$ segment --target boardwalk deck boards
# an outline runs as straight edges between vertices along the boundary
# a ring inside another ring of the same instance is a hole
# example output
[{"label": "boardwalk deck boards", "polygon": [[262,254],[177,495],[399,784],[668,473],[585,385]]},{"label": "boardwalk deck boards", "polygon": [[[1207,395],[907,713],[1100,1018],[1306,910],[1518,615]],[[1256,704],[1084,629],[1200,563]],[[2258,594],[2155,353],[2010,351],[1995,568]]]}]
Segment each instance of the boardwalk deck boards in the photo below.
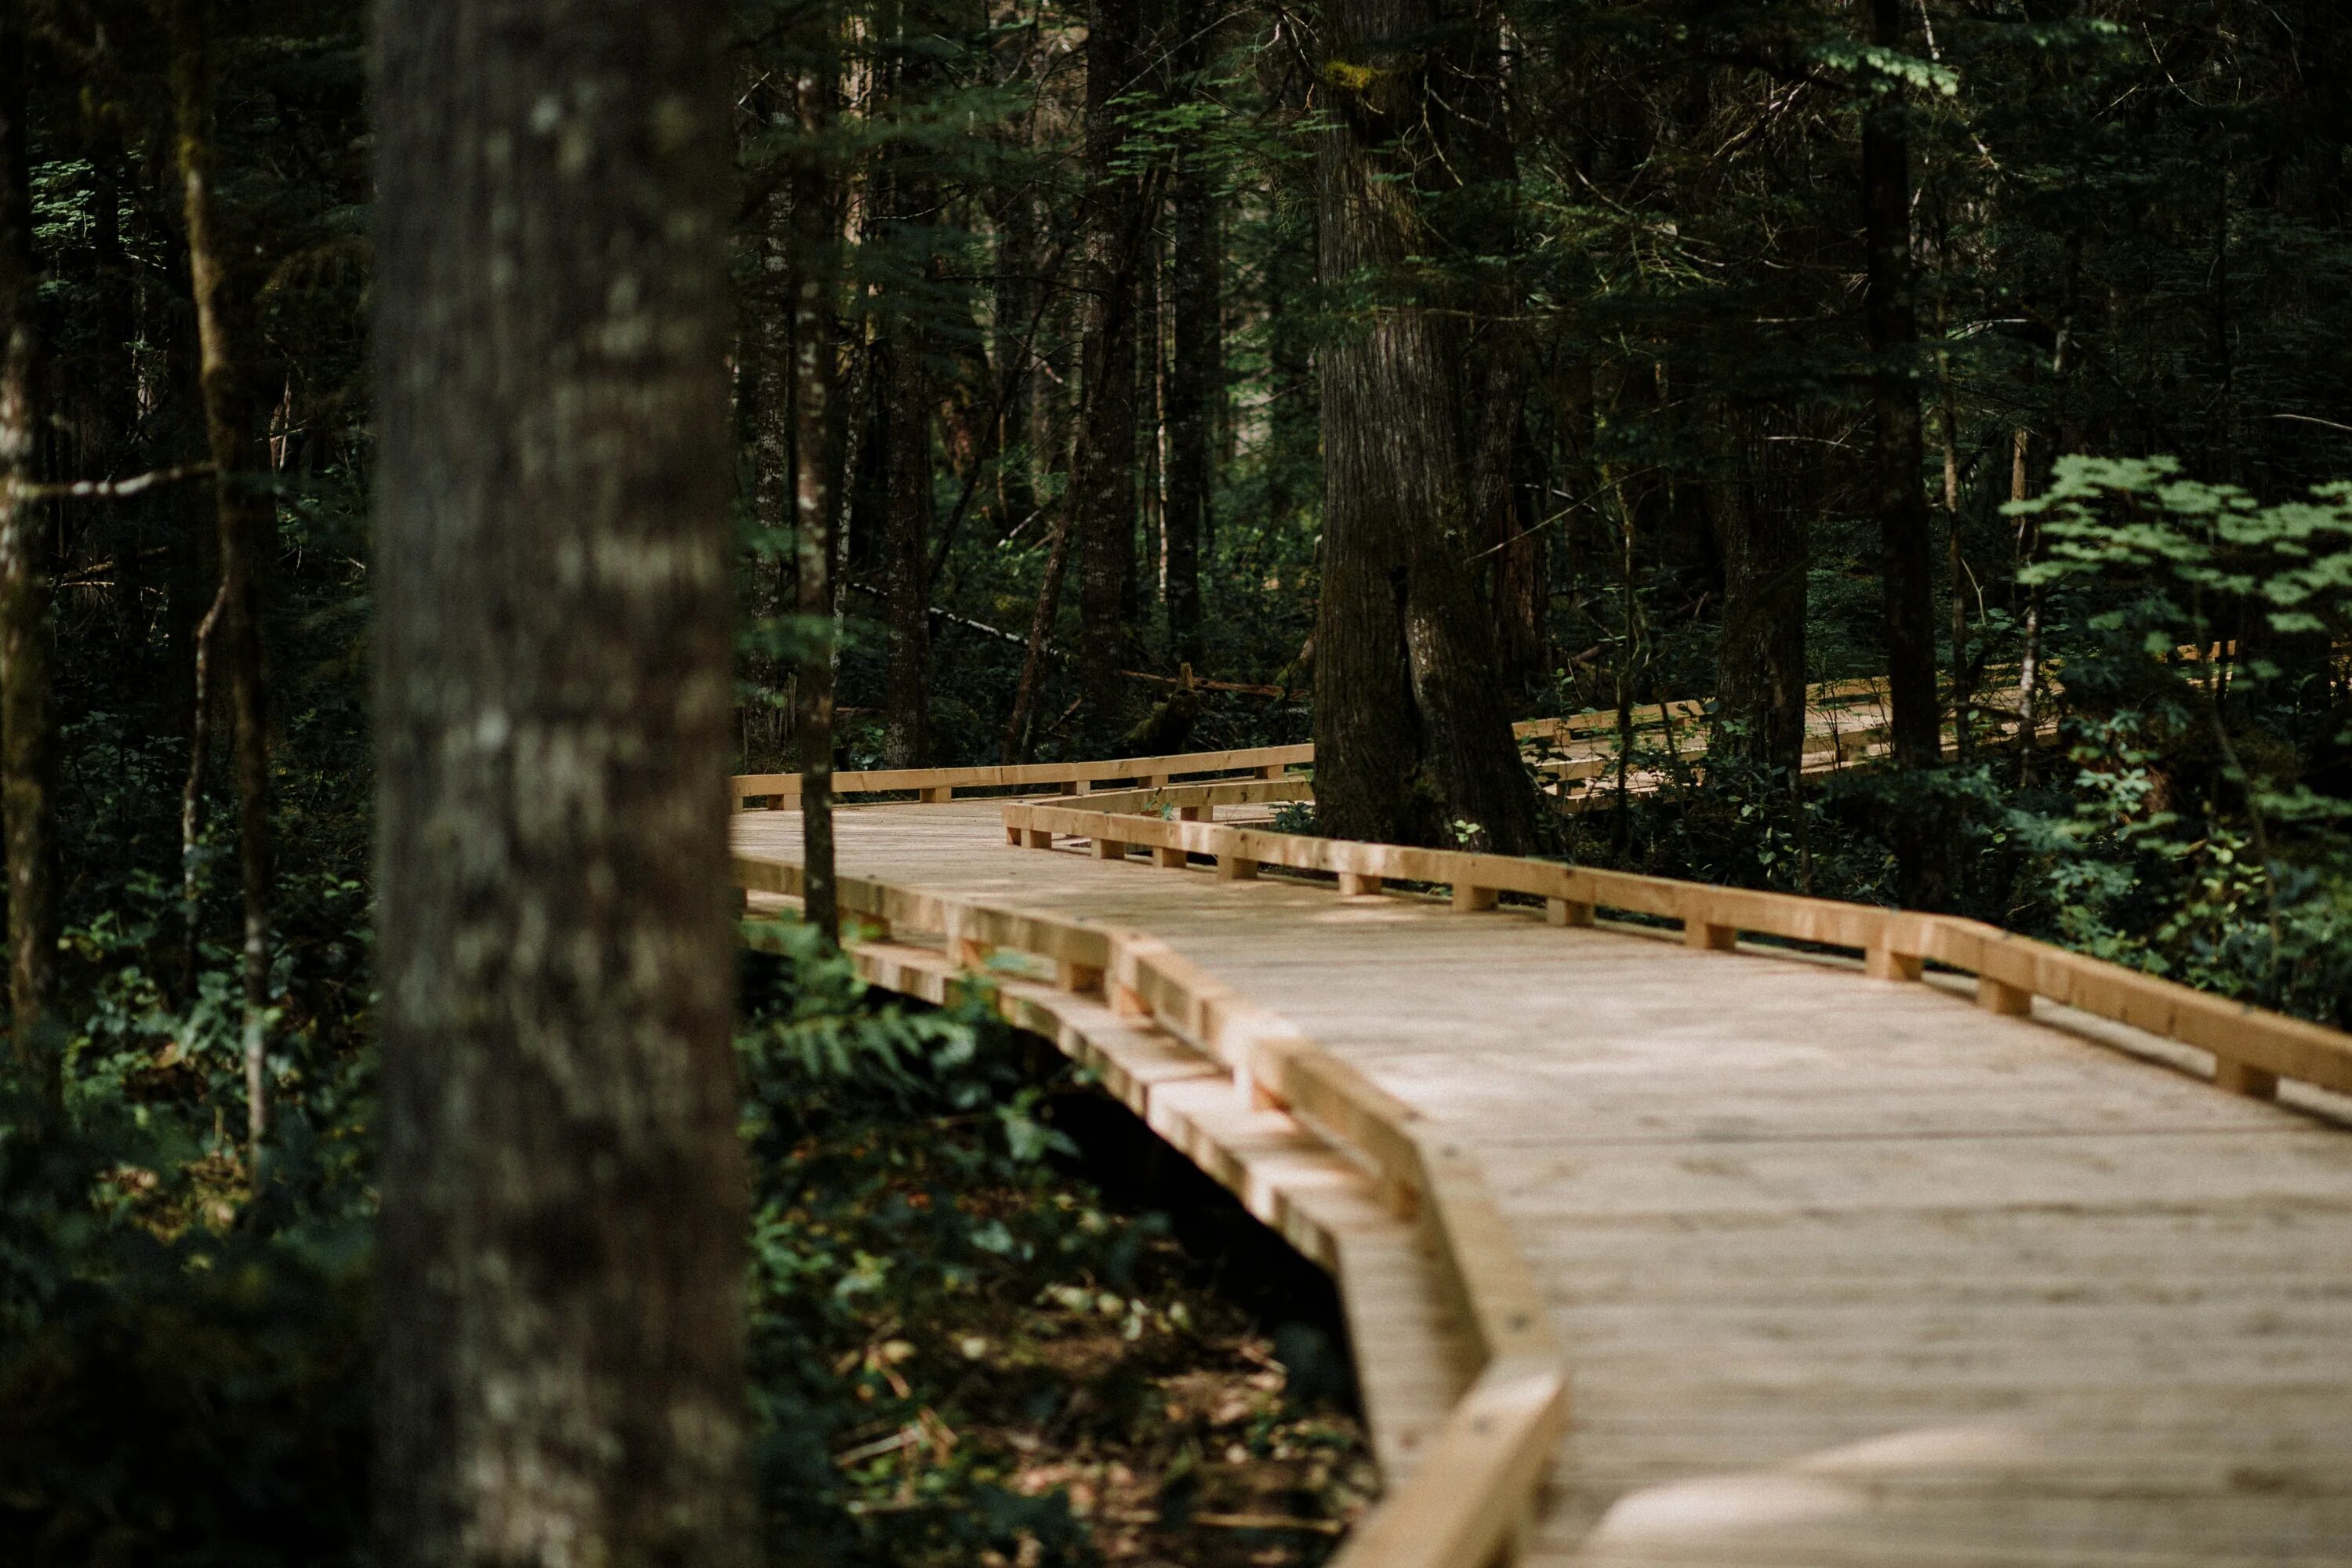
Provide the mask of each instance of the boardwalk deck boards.
[{"label": "boardwalk deck boards", "polygon": [[[1154,935],[1223,985],[1287,1020],[1468,1147],[1535,1275],[1570,1368],[1572,1415],[1525,1561],[1601,1568],[1664,1565],[2352,1563],[2352,1124],[2344,1100],[2292,1087],[2284,1105],[2216,1092],[2194,1050],[2039,1003],[2032,1019],[1984,1012],[1958,985],[1867,979],[1854,963],[1685,948],[1679,935],[1552,926],[1538,908],[1462,915],[1435,897],[1335,897],[1329,885],[1090,858],[1082,839],[1049,853],[1007,846],[995,802],[846,810],[838,818],[845,873]],[[1359,1191],[1359,1267],[1340,1279],[1368,1387],[1416,1388],[1371,1409],[1384,1465],[1410,1447],[1379,1431],[1385,1418],[1424,1426],[1466,1373],[1402,1228]],[[797,817],[756,812],[735,818],[739,851],[793,859]],[[1177,1087],[1236,1109],[1230,1084],[1200,1073]],[[1232,1132],[1175,1140],[1213,1165]]]}]

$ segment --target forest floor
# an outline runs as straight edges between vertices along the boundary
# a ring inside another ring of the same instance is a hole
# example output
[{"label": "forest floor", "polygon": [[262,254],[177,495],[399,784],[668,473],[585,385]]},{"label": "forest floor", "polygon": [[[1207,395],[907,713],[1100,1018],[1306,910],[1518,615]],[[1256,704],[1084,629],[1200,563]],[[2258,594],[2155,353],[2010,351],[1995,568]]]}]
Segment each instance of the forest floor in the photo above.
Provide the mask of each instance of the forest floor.
[{"label": "forest floor", "polygon": [[1127,1215],[1165,1215],[1171,1232],[1155,1243],[1152,1268],[1165,1271],[1168,1299],[1189,1325],[1182,1335],[1149,1349],[1098,1307],[1092,1323],[1041,1315],[1033,1318],[1038,1352],[1078,1390],[1074,1405],[1113,1398],[1140,1377],[1151,1412],[1149,1420],[1093,1436],[1054,1423],[1018,1423],[997,1435],[1025,1458],[1014,1489],[1062,1487],[1104,1558],[1120,1563],[1279,1568],[1321,1563],[1377,1491],[1377,1479],[1357,1405],[1336,1288],[1223,1190],[1167,1147],[1115,1101],[1095,1094],[1065,1102],[1057,1119],[1079,1149],[1066,1166],[1086,1190]]},{"label": "forest floor", "polygon": [[1301,1568],[1324,1561],[1377,1489],[1332,1283],[1043,1043],[973,1015],[837,992],[837,961],[803,959],[765,1007],[755,1000],[741,1042],[754,1110],[753,1379],[771,1434],[772,1555],[905,1568],[1045,1568],[1097,1563],[1188,1568]]},{"label": "forest floor", "polygon": [[[901,1398],[890,1414],[835,1434],[835,1455],[859,1495],[846,1505],[890,1557],[914,1543],[892,1539],[889,1515],[938,1506],[925,1472],[960,1468],[961,1482],[1064,1505],[1076,1531],[1105,1562],[1150,1568],[1300,1568],[1323,1562],[1378,1489],[1344,1354],[1327,1312],[1328,1284],[1300,1278],[1309,1266],[1266,1256],[1283,1245],[1205,1180],[1161,1187],[1150,1210],[1106,1202],[1105,1189],[1126,1186],[1103,1141],[1088,1137],[1084,1154],[1057,1163],[1041,1185],[972,1186],[955,1200],[982,1215],[1040,1204],[1112,1215],[1113,1227],[1137,1226],[1148,1236],[1121,1289],[1089,1282],[1049,1284],[1025,1299],[1018,1291],[985,1290],[933,1307],[911,1332],[895,1312],[870,1325],[885,1364],[918,1337],[949,1345],[968,1365],[908,1422]],[[986,1568],[1037,1568],[1057,1557],[1043,1535],[979,1549],[972,1559]],[[1106,1107],[1065,1105],[1064,1121],[1094,1120]],[[924,1394],[920,1373],[901,1386],[916,1400]],[[1262,1268],[1285,1283],[1258,1284]]]},{"label": "forest floor", "polygon": [[[1121,1314],[1045,1308],[1022,1313],[1012,1330],[1011,1360],[1047,1370],[1068,1386],[1068,1398],[1043,1417],[1027,1400],[1025,1367],[1001,1380],[983,1373],[967,1401],[982,1416],[967,1435],[1019,1458],[1006,1483],[1025,1497],[1061,1491],[1072,1514],[1106,1562],[1142,1565],[1280,1568],[1321,1563],[1370,1498],[1375,1485],[1360,1422],[1345,1411],[1296,1402],[1273,1336],[1211,1291],[1176,1294],[1192,1322],[1186,1331],[1155,1345],[1129,1339],[1119,1326]],[[1142,1420],[1123,1419],[1116,1405],[1131,1397],[1151,1407]],[[991,1548],[979,1560],[993,1568],[1020,1562],[1021,1554]]]}]

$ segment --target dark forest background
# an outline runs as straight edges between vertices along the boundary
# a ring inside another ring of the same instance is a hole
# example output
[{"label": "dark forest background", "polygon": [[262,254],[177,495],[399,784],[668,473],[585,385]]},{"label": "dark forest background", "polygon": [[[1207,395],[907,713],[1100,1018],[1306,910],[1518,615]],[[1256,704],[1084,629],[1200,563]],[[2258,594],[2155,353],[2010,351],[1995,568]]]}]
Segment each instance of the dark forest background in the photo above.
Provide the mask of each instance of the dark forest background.
[{"label": "dark forest background", "polygon": [[[738,770],[797,770],[806,680],[832,670],[839,769],[1161,752],[1316,739],[1324,831],[1490,845],[1709,879],[1958,910],[2260,1004],[2352,1026],[2352,21],[2333,0],[1328,0],[1319,6],[1216,0],[740,0],[729,7]],[[6,160],[0,617],[15,1075],[0,1139],[0,1533],[54,1563],[358,1561],[362,1532],[372,1116],[370,804],[372,132],[366,9],[316,0],[6,0],[0,53]],[[925,1411],[1016,1429],[1052,1377],[973,1393],[963,1362],[1106,1316],[1174,1367],[1241,1356],[1242,1327],[1202,1328],[1160,1224],[1098,1201],[1051,1108],[1077,1094],[981,1019],[884,1005],[816,942],[750,978],[740,1057],[754,1098],[754,1359],[772,1552],[907,1563],[1095,1552],[1060,1486],[1016,1487],[1010,1447],[924,1441],[835,1462]],[[1635,710],[1703,698],[1709,762],[1612,811],[1543,812],[1500,725],[1566,713]],[[1881,764],[1801,779],[1803,688],[1863,676],[1886,683],[1892,751]],[[1265,1461],[1345,1442],[1282,1401],[1250,1440]],[[1130,1436],[1165,1404],[1089,1416]],[[926,1312],[958,1326],[937,1344],[898,1331]],[[1190,1473],[1174,1439],[1142,1466]]]}]

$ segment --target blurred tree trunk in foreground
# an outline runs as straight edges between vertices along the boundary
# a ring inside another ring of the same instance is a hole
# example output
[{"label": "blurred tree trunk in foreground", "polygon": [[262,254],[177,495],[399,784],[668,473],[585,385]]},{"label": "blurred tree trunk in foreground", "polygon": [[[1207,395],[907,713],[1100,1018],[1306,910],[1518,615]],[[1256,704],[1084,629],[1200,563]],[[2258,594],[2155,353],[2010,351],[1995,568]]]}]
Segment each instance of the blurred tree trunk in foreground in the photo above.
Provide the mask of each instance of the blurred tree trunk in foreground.
[{"label": "blurred tree trunk in foreground", "polygon": [[378,14],[378,698],[383,1096],[379,1504],[384,1568],[565,1563],[738,1568],[751,1562],[740,1298],[746,1192],[729,1034],[733,975],[722,796],[730,717],[725,111],[715,5],[559,0],[383,0]]}]

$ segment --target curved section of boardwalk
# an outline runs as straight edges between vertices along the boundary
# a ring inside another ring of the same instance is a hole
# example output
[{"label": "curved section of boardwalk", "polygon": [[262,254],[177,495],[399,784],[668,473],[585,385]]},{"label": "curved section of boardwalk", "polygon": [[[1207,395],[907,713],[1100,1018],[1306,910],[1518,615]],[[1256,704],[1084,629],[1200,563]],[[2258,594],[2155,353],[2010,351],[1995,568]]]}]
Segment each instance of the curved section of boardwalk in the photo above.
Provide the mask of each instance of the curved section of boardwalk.
[{"label": "curved section of boardwalk", "polygon": [[[2290,1085],[2284,1104],[2217,1092],[2194,1052],[2043,1005],[2032,1019],[1983,1012],[1953,985],[1868,979],[1853,964],[1752,951],[1706,952],[1622,929],[1561,929],[1512,909],[1465,915],[1423,897],[1336,897],[1328,883],[1250,880],[1007,847],[997,802],[856,808],[836,818],[845,874],[1151,934],[1255,1002],[1282,1016],[1473,1149],[1547,1300],[1570,1369],[1571,1418],[1524,1560],[1578,1564],[2352,1564],[2352,1149],[2343,1100]],[[797,816],[766,811],[735,819],[740,851],[796,860]],[[1454,1387],[1441,1304],[1395,1302],[1419,1323],[1424,1382]],[[1402,1249],[1349,1290],[1422,1290]],[[1351,1321],[1370,1321],[1387,1303],[1350,1300]]]}]

